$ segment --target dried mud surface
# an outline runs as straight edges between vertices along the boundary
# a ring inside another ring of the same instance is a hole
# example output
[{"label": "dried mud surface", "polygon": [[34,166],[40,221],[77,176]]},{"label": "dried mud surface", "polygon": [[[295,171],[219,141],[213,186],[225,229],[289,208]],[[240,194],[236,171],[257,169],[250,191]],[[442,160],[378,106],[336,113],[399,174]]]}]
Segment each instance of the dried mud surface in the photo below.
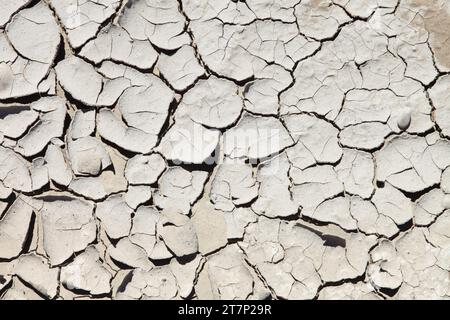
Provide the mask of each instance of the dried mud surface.
[{"label": "dried mud surface", "polygon": [[0,299],[429,299],[450,299],[450,2],[442,0],[0,0]]}]

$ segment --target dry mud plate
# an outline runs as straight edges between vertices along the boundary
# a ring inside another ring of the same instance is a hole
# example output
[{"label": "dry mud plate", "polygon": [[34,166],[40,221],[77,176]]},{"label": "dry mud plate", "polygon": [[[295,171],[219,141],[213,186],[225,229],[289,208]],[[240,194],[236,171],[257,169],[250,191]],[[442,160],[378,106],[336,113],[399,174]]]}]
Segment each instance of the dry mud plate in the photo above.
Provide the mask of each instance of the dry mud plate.
[{"label": "dry mud plate", "polygon": [[0,0],[0,298],[5,299],[444,299],[450,298],[450,2],[441,0]]}]

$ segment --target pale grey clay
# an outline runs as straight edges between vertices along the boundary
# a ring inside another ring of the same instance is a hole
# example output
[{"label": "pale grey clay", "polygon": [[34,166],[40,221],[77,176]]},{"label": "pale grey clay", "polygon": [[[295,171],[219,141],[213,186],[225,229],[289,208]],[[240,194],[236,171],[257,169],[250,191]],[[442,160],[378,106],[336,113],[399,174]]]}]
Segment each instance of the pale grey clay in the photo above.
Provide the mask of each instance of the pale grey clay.
[{"label": "pale grey clay", "polygon": [[434,0],[0,0],[0,299],[50,299],[61,300],[94,299],[243,299],[450,299],[450,37],[450,1]]}]

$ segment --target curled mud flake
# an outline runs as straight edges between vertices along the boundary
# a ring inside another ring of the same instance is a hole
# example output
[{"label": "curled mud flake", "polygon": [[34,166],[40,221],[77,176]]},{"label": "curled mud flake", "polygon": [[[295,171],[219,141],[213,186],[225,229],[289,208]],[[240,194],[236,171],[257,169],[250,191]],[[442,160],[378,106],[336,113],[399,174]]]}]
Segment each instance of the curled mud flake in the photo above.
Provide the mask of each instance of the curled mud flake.
[{"label": "curled mud flake", "polygon": [[266,117],[254,116],[246,112],[237,125],[226,132],[223,138],[224,142],[224,154],[231,158],[255,160],[265,158],[276,154],[294,143],[289,133],[280,121],[274,117]]},{"label": "curled mud flake", "polygon": [[26,300],[24,301],[31,300],[44,300],[44,298],[18,278],[14,278],[12,281],[11,288],[7,290],[5,294],[2,296],[2,300]]},{"label": "curled mud flake", "polygon": [[[56,55],[60,40],[60,37],[56,21],[50,9],[43,3],[41,2],[31,8],[22,10],[14,16],[12,20],[7,26],[6,33],[11,43],[20,55],[31,61],[35,61],[44,64],[51,64]],[[36,37],[31,36],[36,34]]]},{"label": "curled mud flake", "polygon": [[128,160],[125,170],[125,176],[130,184],[137,185],[151,185],[155,183],[166,168],[166,164],[164,159],[158,154],[153,154],[148,156],[138,155]]},{"label": "curled mud flake", "polygon": [[[0,45],[3,49],[0,53],[0,68],[2,76],[0,78],[0,99],[15,99],[41,93],[49,93],[54,90],[54,80],[51,84],[51,79],[53,72],[51,68],[57,54],[61,39],[59,33],[57,24],[52,12],[45,3],[39,2],[34,6],[20,11],[14,15],[5,30],[0,30]],[[21,6],[27,4],[22,1],[17,1],[18,10]]]},{"label": "curled mud flake", "polygon": [[427,239],[429,231],[425,228],[414,228],[395,241],[395,247],[397,252],[401,270],[403,277],[403,282],[397,294],[398,299],[422,299],[426,297],[436,299],[441,299],[447,295],[448,289],[448,248],[439,246],[435,239]]},{"label": "curled mud flake", "polygon": [[[346,247],[344,248],[339,246],[335,247],[326,247],[325,250],[321,267],[318,271],[323,281],[330,282],[340,281],[346,279],[356,278],[364,274],[370,258],[369,255],[369,249],[376,244],[376,236],[366,236],[359,234],[351,234],[346,242]],[[342,266],[339,268],[335,268],[336,265]]]},{"label": "curled mud flake", "polygon": [[[72,97],[80,101],[84,104],[90,106],[95,106],[102,88],[102,79],[101,75],[97,73],[94,67],[76,56],[73,56],[58,63],[55,69],[59,83]],[[85,80],[89,79],[89,81]]]},{"label": "curled mud flake", "polygon": [[21,106],[7,106],[6,108],[2,108],[0,124],[0,132],[6,137],[14,139],[20,138],[27,130],[39,117],[39,112],[36,111],[29,107]]},{"label": "curled mud flake", "polygon": [[361,151],[350,149],[343,149],[343,156],[340,162],[336,167],[336,172],[340,181],[344,183],[345,191],[351,194],[358,195],[363,198],[369,198],[372,194],[374,190],[373,181],[375,173],[375,165],[371,154]]},{"label": "curled mud flake", "polygon": [[133,271],[132,279],[127,285],[123,293],[120,293],[120,298],[127,299],[158,300],[166,300],[175,299],[178,294],[178,289],[177,280],[167,264],[166,266],[156,267],[150,270],[143,270],[137,269]]},{"label": "curled mud flake", "polygon": [[297,115],[288,115],[283,119],[290,134],[296,143],[304,146],[311,154],[317,163],[336,163],[342,156],[342,150],[338,143],[338,130],[331,124],[326,121],[310,115],[304,114]]},{"label": "curled mud flake", "polygon": [[110,238],[114,239],[118,239],[129,235],[132,224],[131,220],[131,216],[133,211],[126,203],[124,199],[121,195],[113,195],[101,203],[97,205],[96,211],[95,213],[97,218],[102,222],[102,226],[105,228],[106,232]]},{"label": "curled mud flake", "polygon": [[343,197],[336,197],[336,198],[325,201],[319,205],[313,213],[312,218],[325,223],[334,223],[340,226],[345,230],[357,230],[357,221],[352,217],[350,209],[350,199]]},{"label": "curled mud flake", "polygon": [[343,146],[369,151],[375,150],[383,145],[386,137],[389,135],[390,131],[384,124],[377,122],[369,122],[349,126],[345,128],[340,132],[339,137],[340,142]]},{"label": "curled mud flake", "polygon": [[277,115],[279,107],[279,94],[290,86],[289,85],[293,82],[292,76],[283,68],[274,64],[266,67],[262,70],[254,73],[256,79],[246,84],[244,88],[245,109],[250,112],[263,115]]},{"label": "curled mud flake", "polygon": [[108,255],[114,260],[131,268],[138,268],[144,270],[151,270],[154,266],[152,262],[148,258],[146,251],[141,247],[132,243],[129,238],[125,237],[120,239],[116,245],[110,245],[107,251]]},{"label": "curled mud flake", "polygon": [[379,181],[384,181],[388,182],[397,188],[406,192],[419,192],[439,183],[442,171],[441,164],[435,160],[437,155],[438,150],[433,146],[429,146],[425,138],[413,136],[400,136],[389,140],[385,146],[375,154],[376,166],[376,179]]},{"label": "curled mud flake", "polygon": [[207,198],[203,198],[193,207],[192,223],[198,238],[198,250],[203,256],[226,246],[228,242],[227,231],[227,224],[225,218],[225,213],[222,211],[214,209],[214,207]]},{"label": "curled mud flake", "polygon": [[74,48],[78,48],[85,44],[90,39],[96,35],[101,25],[107,21],[112,16],[120,5],[120,0],[98,0],[100,1],[84,0],[80,1],[76,0],[63,1],[55,0],[51,0],[50,2],[63,26],[67,34],[70,45]]},{"label": "curled mud flake", "polygon": [[135,186],[131,184],[128,188],[127,192],[124,197],[125,197],[125,201],[129,207],[135,210],[138,207],[142,204],[146,203],[150,201],[152,197],[152,188],[148,186],[142,185]]},{"label": "curled mud flake", "polygon": [[94,206],[90,203],[73,197],[61,196],[62,197],[57,196],[42,196],[42,206],[39,211],[43,234],[43,247],[47,255],[52,266],[59,265],[65,262],[75,253],[82,251],[91,243],[95,241],[96,237],[97,227],[93,214]]},{"label": "curled mud flake", "polygon": [[199,80],[194,87],[184,94],[180,104],[178,107],[175,115],[176,119],[181,119],[187,117],[196,122],[209,127],[221,129],[229,127],[236,122],[240,115],[243,108],[243,101],[239,94],[239,88],[233,82],[213,76],[211,76],[206,80]]},{"label": "curled mud flake", "polygon": [[185,215],[169,208],[164,210],[163,210],[161,219],[159,221],[157,227],[157,233],[170,251],[174,253],[175,256],[182,257],[192,255],[198,252],[199,243],[193,221]]},{"label": "curled mud flake", "polygon": [[0,27],[4,27],[6,23],[10,20],[14,13],[16,12],[26,5],[32,1],[30,0],[6,0],[1,2],[0,7]]},{"label": "curled mud flake", "polygon": [[18,154],[8,148],[0,146],[0,163],[2,164],[0,167],[0,179],[5,187],[24,192],[30,192],[33,190],[31,172],[31,167],[29,163],[23,158]]},{"label": "curled mud flake", "polygon": [[132,222],[132,226],[130,234],[130,239],[133,244],[135,244],[144,249],[149,258],[162,259],[163,254],[167,258],[172,257],[172,254],[168,251],[163,242],[157,239],[157,230],[156,230],[158,222],[161,216],[160,212],[155,207],[140,206],[135,212]]},{"label": "curled mud flake", "polygon": [[156,149],[158,151],[167,159],[177,164],[196,164],[209,163],[215,160],[210,156],[212,156],[217,147],[219,142],[220,132],[217,130],[208,129],[201,125],[189,119],[184,119],[176,122],[163,137],[160,144]]},{"label": "curled mud flake", "polygon": [[204,277],[207,277],[212,294],[211,298],[219,300],[238,299],[246,299],[253,293],[255,280],[244,260],[246,258],[236,245],[230,245],[218,253],[208,258],[203,268]]},{"label": "curled mud flake", "polygon": [[[190,26],[197,49],[203,61],[211,70],[220,75],[240,82],[262,78],[270,79],[268,74],[272,73],[272,77],[276,79],[273,72],[266,73],[266,71],[277,69],[281,66],[292,71],[296,62],[314,53],[321,44],[318,42],[300,35],[296,24],[269,19],[256,21],[243,25],[233,24],[224,24],[221,20],[208,18],[209,13],[205,11],[205,17],[200,17],[191,21]],[[282,83],[266,81],[259,87],[264,87],[270,90],[275,89]]]},{"label": "curled mud flake", "polygon": [[124,29],[114,25],[106,27],[93,39],[87,43],[80,51],[80,56],[84,57],[95,64],[98,64],[107,60],[111,60],[119,63],[123,63],[141,69],[147,70],[152,68],[157,60],[158,54],[149,41],[141,40],[136,40],[130,37]]},{"label": "curled mud flake", "polygon": [[205,182],[208,177],[208,173],[203,171],[188,171],[180,167],[171,167],[159,178],[158,188],[154,195],[154,201],[155,205],[161,208],[169,208],[176,209],[185,214],[189,213],[193,204],[196,202],[203,192]]},{"label": "curled mud flake", "polygon": [[378,212],[377,208],[371,201],[362,199],[358,197],[352,197],[350,200],[350,213],[353,218],[357,221],[357,225],[359,230],[367,234],[382,235],[388,238],[395,236],[399,232],[399,228],[391,217],[387,216],[382,213]]},{"label": "curled mud flake", "polygon": [[188,298],[192,292],[195,284],[197,275],[199,271],[202,262],[202,258],[200,255],[196,255],[194,259],[186,262],[181,262],[176,259],[172,259],[169,265],[170,269],[172,273],[175,277],[177,282],[178,290],[180,297],[184,298]]},{"label": "curled mud flake", "polygon": [[[173,99],[173,93],[160,79],[151,74],[145,74],[124,65],[115,63],[110,61],[105,61],[97,68],[84,60],[76,56],[70,56],[59,62],[55,68],[57,77],[59,82],[62,87],[71,97],[87,106],[93,106],[97,107],[108,106],[112,106],[118,103],[119,110],[123,113],[125,120],[130,122],[130,126],[134,126],[136,121],[136,112],[149,113],[145,116],[150,118],[146,120],[164,122],[169,106]],[[146,130],[142,126],[143,122],[142,119],[137,126],[138,129]],[[158,129],[158,123],[154,123],[155,129]],[[143,96],[151,101],[142,100]]]},{"label": "curled mud flake", "polygon": [[94,109],[88,109],[84,110],[77,110],[74,115],[68,135],[70,138],[74,140],[90,136],[94,133],[96,125],[95,126],[96,112]]},{"label": "curled mud flake", "polygon": [[[102,199],[112,194],[124,191],[126,191],[127,185],[127,181],[124,175],[126,160],[119,152],[114,149],[108,147],[100,153],[100,157],[96,157],[98,161],[93,163],[95,165],[88,170],[101,173],[97,176],[79,176],[73,179],[69,185],[69,189],[75,193],[83,196],[89,199],[96,200]],[[104,168],[100,159],[103,159],[108,166],[108,170],[103,170]],[[86,163],[82,163],[84,172],[87,167],[88,168],[87,164],[92,163],[91,159]],[[101,141],[96,140],[95,145]]]},{"label": "curled mud flake", "polygon": [[[312,299],[317,293],[323,281],[333,282],[356,278],[364,274],[369,258],[368,250],[376,243],[376,236],[365,237],[359,234],[352,234],[324,227],[330,234],[326,234],[312,227],[306,227],[299,223],[289,222],[282,222],[272,219],[260,218],[257,223],[251,224],[247,229],[246,235],[241,246],[246,254],[250,263],[255,266],[268,285],[278,297],[289,299]],[[340,268],[334,268],[337,264]]]},{"label": "curled mud flake", "polygon": [[433,54],[428,44],[419,44],[412,46],[408,44],[402,43],[396,49],[396,50],[406,63],[406,67],[405,76],[410,77],[419,81],[426,86],[433,82],[438,75],[438,70],[434,67]]},{"label": "curled mud flake", "polygon": [[161,49],[170,50],[174,50],[186,44],[190,44],[190,37],[185,31],[185,17],[179,9],[179,3],[175,0],[151,0],[149,1],[137,1],[129,2],[130,4],[124,11],[119,19],[118,24],[127,31],[132,38],[138,40],[149,40],[152,44]]},{"label": "curled mud flake", "polygon": [[315,212],[319,205],[326,200],[333,198],[344,192],[344,184],[339,180],[337,175],[332,166],[326,165],[324,166],[317,166],[302,170],[294,168],[290,169],[290,174],[293,183],[292,192],[294,201],[302,208],[301,213],[306,216],[314,218]]},{"label": "curled mud flake", "polygon": [[399,288],[403,281],[403,276],[401,270],[401,259],[399,259],[398,254],[392,242],[383,239],[378,246],[371,251],[371,257],[372,263],[368,267],[368,274],[370,281],[376,289],[395,290]]},{"label": "curled mud flake", "polygon": [[[136,153],[149,153],[156,144],[158,140],[158,136],[164,125],[168,116],[170,105],[173,99],[173,93],[162,81],[155,76],[151,75],[147,75],[119,65],[109,64],[104,63],[101,71],[113,80],[108,80],[109,89],[104,88],[102,92],[107,102],[107,105],[112,104],[118,99],[115,113],[109,109],[103,108],[99,111],[96,119],[98,132],[101,137],[125,150]],[[115,88],[114,81],[119,85],[119,92]],[[100,101],[98,105],[103,105]],[[108,99],[109,95],[112,99]]]},{"label": "curled mud flake", "polygon": [[[448,227],[450,222],[450,212],[446,210],[443,214],[439,216],[433,224],[428,228],[429,234],[427,238],[433,245],[438,247],[443,250],[447,250],[450,246],[449,235]],[[446,263],[448,264],[445,267],[447,270],[449,261],[447,257]]]},{"label": "curled mud flake", "polygon": [[73,262],[61,268],[61,283],[70,290],[82,290],[88,292],[93,295],[100,295],[109,293],[111,289],[110,287],[110,283],[112,276],[110,272],[103,266],[98,251],[93,247],[88,247],[85,251],[76,257]]},{"label": "curled mud flake", "polygon": [[24,249],[28,234],[32,230],[33,208],[21,199],[19,197],[9,208],[0,221],[0,258],[10,260],[20,255]]},{"label": "curled mud flake", "polygon": [[96,176],[98,175],[112,164],[110,157],[101,141],[94,137],[89,136],[74,140],[68,141],[68,154],[72,169],[75,175],[80,176]]},{"label": "curled mud flake", "polygon": [[226,163],[219,165],[219,166],[211,186],[210,198],[212,203],[214,203],[216,208],[225,211],[231,211],[236,207],[234,206],[244,205],[250,202],[258,196],[258,185],[251,166],[243,163]]},{"label": "curled mud flake", "polygon": [[199,77],[203,75],[205,71],[198,61],[195,55],[195,50],[190,46],[186,45],[177,50],[173,55],[169,56],[163,53],[160,55],[157,66],[162,75],[176,91],[183,91],[190,87]]},{"label": "curled mud flake", "polygon": [[62,99],[58,97],[45,97],[30,105],[32,110],[39,112],[39,119],[29,130],[25,135],[18,140],[16,149],[14,150],[26,157],[30,157],[35,155],[42,151],[53,138],[60,138],[63,134],[64,124],[66,117],[66,102]]},{"label": "curled mud flake", "polygon": [[174,93],[156,76],[139,73],[130,74],[132,87],[126,90],[118,100],[117,107],[121,114],[125,123],[131,128],[137,129],[147,134],[158,135],[166,122],[169,112],[170,106],[174,98]]},{"label": "curled mud flake", "polygon": [[256,213],[270,218],[281,217],[290,217],[296,215],[299,210],[299,205],[292,199],[292,195],[290,189],[289,169],[290,165],[289,161],[285,154],[281,154],[281,155],[259,165],[257,173],[257,180],[260,184],[257,198],[251,207]]},{"label": "curled mud flake", "polygon": [[241,208],[236,208],[233,212],[229,213],[225,213],[225,218],[227,226],[227,238],[230,240],[242,239],[244,237],[247,226],[252,223],[257,221],[257,216],[253,210],[249,208],[243,207]]},{"label": "curled mud flake", "polygon": [[99,134],[106,140],[115,144],[126,150],[137,153],[149,153],[156,144],[157,142],[157,136],[153,134],[149,134],[135,128],[126,126],[120,119],[115,116],[113,112],[107,109],[100,109],[97,119],[97,126]]},{"label": "curled mud flake", "polygon": [[40,293],[49,299],[53,299],[57,294],[59,284],[58,280],[59,276],[59,268],[52,268],[46,259],[33,253],[28,255],[23,255],[14,262],[13,273]]},{"label": "curled mud flake", "polygon": [[399,226],[405,224],[410,221],[413,217],[413,203],[402,193],[397,189],[387,183],[384,188],[377,189],[372,199],[372,201],[375,205],[379,213],[384,215],[390,218]]},{"label": "curled mud flake", "polygon": [[[294,83],[280,95],[281,111],[282,114],[294,114],[303,112],[312,113],[322,116],[330,120],[334,120],[342,107],[342,105],[345,100],[347,91],[358,88],[362,85],[362,80],[361,73],[358,69],[356,63],[363,63],[372,57],[372,51],[359,53],[360,56],[355,57],[352,53],[349,58],[345,55],[341,57],[339,55],[348,51],[345,50],[350,46],[357,48],[366,47],[362,38],[360,38],[355,46],[353,43],[355,36],[351,35],[349,40],[351,44],[343,42],[339,47],[343,47],[341,51],[337,51],[333,43],[324,43],[319,51],[311,57],[300,62],[297,66],[293,73]],[[353,31],[359,38],[362,31]],[[375,50],[377,47],[374,43]]]},{"label": "curled mud flake", "polygon": [[405,131],[412,133],[423,133],[429,130],[433,125],[430,120],[431,108],[423,90],[419,89],[420,91],[404,96],[399,96],[390,90],[378,90],[374,91],[360,90],[353,90],[348,93],[344,105],[335,122],[342,129],[339,136],[342,144],[346,146],[370,151],[378,148],[384,143],[384,139],[390,134]]},{"label": "curled mud flake", "polygon": [[427,226],[433,222],[437,216],[438,216],[446,209],[448,209],[450,202],[446,202],[450,199],[441,189],[433,189],[422,196],[417,200],[415,204],[414,215],[414,220],[416,225],[423,226]]}]

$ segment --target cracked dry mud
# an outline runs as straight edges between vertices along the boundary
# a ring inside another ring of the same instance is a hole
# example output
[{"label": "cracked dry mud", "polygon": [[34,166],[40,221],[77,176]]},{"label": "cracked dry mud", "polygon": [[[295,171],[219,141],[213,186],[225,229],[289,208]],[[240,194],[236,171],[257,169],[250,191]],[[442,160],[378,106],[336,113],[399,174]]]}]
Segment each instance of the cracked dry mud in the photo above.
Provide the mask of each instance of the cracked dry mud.
[{"label": "cracked dry mud", "polygon": [[450,2],[442,0],[0,0],[0,299],[450,299]]}]

